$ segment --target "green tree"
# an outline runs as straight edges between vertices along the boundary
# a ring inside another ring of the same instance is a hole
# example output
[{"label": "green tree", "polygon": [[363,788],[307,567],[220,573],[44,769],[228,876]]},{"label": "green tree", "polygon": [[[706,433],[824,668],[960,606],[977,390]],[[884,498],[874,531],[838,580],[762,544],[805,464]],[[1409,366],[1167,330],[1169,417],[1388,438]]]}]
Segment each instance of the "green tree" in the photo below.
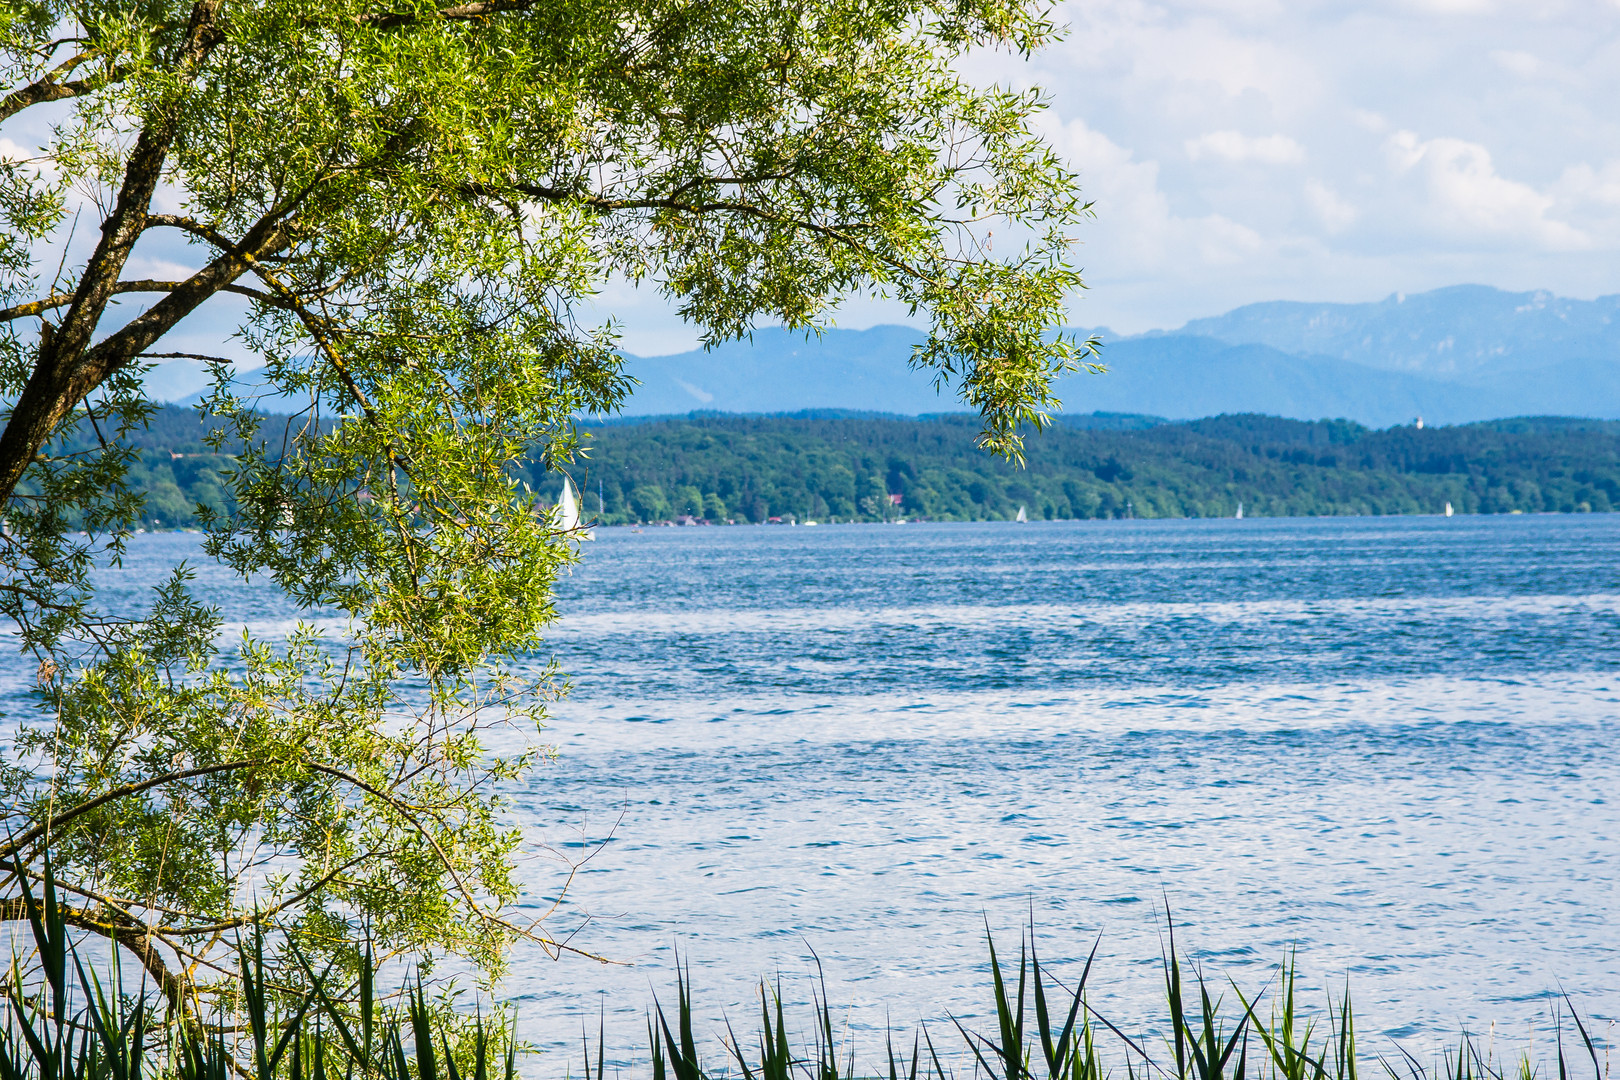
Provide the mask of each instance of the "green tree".
[{"label": "green tree", "polygon": [[669,517],[669,507],[663,491],[658,485],[647,484],[636,486],[629,495],[629,503],[638,520],[647,521],[657,521]]},{"label": "green tree", "polygon": [[[1053,376],[1087,363],[1089,345],[1051,334],[1078,279],[1068,257],[1071,227],[1083,213],[1071,175],[1029,127],[1038,94],[968,85],[952,65],[972,49],[1035,50],[1054,30],[1032,0],[858,2],[434,0],[14,0],[0,8],[6,145],[39,142],[33,157],[0,162],[0,497],[7,520],[0,604],[37,672],[36,705],[0,775],[0,856],[36,876],[52,849],[70,923],[123,942],[178,1005],[202,1001],[233,932],[260,923],[283,945],[355,965],[362,926],[382,952],[459,953],[491,973],[515,935],[544,932],[512,918],[514,830],[504,825],[497,781],[522,773],[539,751],[493,756],[482,735],[491,724],[537,727],[554,680],[524,677],[514,657],[539,645],[556,576],[578,553],[516,476],[526,458],[561,469],[581,450],[571,417],[614,410],[627,391],[611,325],[589,326],[583,306],[615,275],[659,289],[712,343],[761,324],[822,325],[842,295],[867,289],[911,305],[932,322],[911,362],[933,371],[980,414],[983,447],[1017,457],[1020,425],[1044,422]],[[233,453],[227,500],[202,507],[207,555],[324,615],[280,640],[221,641],[221,615],[193,594],[183,565],[138,613],[104,609],[92,575],[152,513],[131,484],[134,436],[154,417],[140,380],[183,318],[239,318],[238,344],[265,362],[261,383],[243,383],[214,355],[210,450]],[[190,266],[169,281],[134,276],[141,252]],[[992,227],[1028,245],[996,258],[982,241]],[[264,394],[293,419],[272,421],[253,407]]]},{"label": "green tree", "polygon": [[704,516],[704,504],[703,495],[696,486],[688,484],[678,487],[674,494],[674,506],[676,514],[687,515],[698,517]]}]

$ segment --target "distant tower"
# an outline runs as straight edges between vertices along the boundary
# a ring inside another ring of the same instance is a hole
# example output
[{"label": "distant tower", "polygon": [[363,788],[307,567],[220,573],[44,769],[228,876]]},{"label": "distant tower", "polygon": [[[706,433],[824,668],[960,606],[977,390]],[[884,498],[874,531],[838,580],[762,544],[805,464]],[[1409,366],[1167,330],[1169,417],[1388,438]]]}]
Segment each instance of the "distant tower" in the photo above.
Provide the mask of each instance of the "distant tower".
[{"label": "distant tower", "polygon": [[1415,420],[1415,428],[1421,431],[1424,427],[1424,419],[1419,415]]}]

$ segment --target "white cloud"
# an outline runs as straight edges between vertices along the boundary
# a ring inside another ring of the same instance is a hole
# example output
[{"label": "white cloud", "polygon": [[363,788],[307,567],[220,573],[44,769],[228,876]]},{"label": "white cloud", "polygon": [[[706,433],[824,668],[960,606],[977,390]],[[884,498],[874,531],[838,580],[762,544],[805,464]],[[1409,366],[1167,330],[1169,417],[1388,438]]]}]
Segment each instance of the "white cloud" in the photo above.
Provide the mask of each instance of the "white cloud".
[{"label": "white cloud", "polygon": [[1048,127],[1045,133],[1079,173],[1086,198],[1095,201],[1099,224],[1086,230],[1088,247],[1111,272],[1136,276],[1180,272],[1189,262],[1209,266],[1226,266],[1246,260],[1266,248],[1266,239],[1255,229],[1220,213],[1186,217],[1175,213],[1160,186],[1158,162],[1136,160],[1134,153],[1078,119]]},{"label": "white cloud", "polygon": [[1404,6],[1420,12],[1443,15],[1478,15],[1490,13],[1496,5],[1489,0],[1405,0]]},{"label": "white cloud", "polygon": [[1466,240],[1481,237],[1527,239],[1542,249],[1554,251],[1582,250],[1591,246],[1591,238],[1582,231],[1550,216],[1555,200],[1530,185],[1498,175],[1489,152],[1483,145],[1450,136],[1423,140],[1411,131],[1398,131],[1385,142],[1386,153],[1397,174],[1416,176],[1422,182],[1424,207],[1432,216],[1429,220],[1452,237]]},{"label": "white cloud", "polygon": [[1356,209],[1329,186],[1315,178],[1305,183],[1304,194],[1307,204],[1313,211],[1325,230],[1330,234],[1338,234],[1349,228],[1355,221],[1358,215]]},{"label": "white cloud", "polygon": [[1236,104],[1246,107],[1259,103],[1274,116],[1296,115],[1318,97],[1320,86],[1316,64],[1267,30],[1290,19],[1290,5],[1257,0],[1090,0],[1066,4],[1060,13],[1070,29],[1067,39],[1038,60],[1038,80],[1057,88],[1084,72],[1088,98],[1099,84],[1107,84],[1109,94],[1151,105],[1163,122],[1201,117],[1211,121]]},{"label": "white cloud", "polygon": [[59,172],[54,161],[36,148],[26,148],[9,138],[0,137],[0,162],[21,167],[19,171],[53,182],[58,178]]},{"label": "white cloud", "polygon": [[715,395],[702,389],[698,386],[681,379],[677,378],[673,380],[687,393],[701,404],[707,405],[713,401]]},{"label": "white cloud", "polygon": [[1602,207],[1620,210],[1620,161],[1610,161],[1600,171],[1585,163],[1567,167],[1553,189],[1554,195],[1563,203],[1587,203]]},{"label": "white cloud", "polygon": [[1379,135],[1388,129],[1389,123],[1385,117],[1374,111],[1359,108],[1355,108],[1350,111],[1351,121],[1358,127],[1365,131]]},{"label": "white cloud", "polygon": [[1599,169],[1583,163],[1566,168],[1549,192],[1555,199],[1557,208],[1562,215],[1581,221],[1586,231],[1594,235],[1599,245],[1611,251],[1620,249],[1620,160],[1611,160]]},{"label": "white cloud", "polygon": [[1280,134],[1257,137],[1247,136],[1235,130],[1208,132],[1184,143],[1188,158],[1195,162],[1210,158],[1234,162],[1252,162],[1271,165],[1299,164],[1305,160],[1305,149],[1291,138]]},{"label": "white cloud", "polygon": [[1522,78],[1530,78],[1535,76],[1541,71],[1542,65],[1538,57],[1530,53],[1519,50],[1500,50],[1494,50],[1489,54],[1492,61],[1504,71]]}]

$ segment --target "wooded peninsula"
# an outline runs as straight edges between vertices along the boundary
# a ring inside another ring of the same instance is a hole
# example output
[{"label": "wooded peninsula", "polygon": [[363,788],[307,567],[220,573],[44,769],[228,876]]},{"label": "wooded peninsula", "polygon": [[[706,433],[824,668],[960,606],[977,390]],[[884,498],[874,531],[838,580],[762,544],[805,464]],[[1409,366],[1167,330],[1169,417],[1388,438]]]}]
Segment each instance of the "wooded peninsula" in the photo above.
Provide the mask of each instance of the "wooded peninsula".
[{"label": "wooded peninsula", "polygon": [[[1030,520],[1233,516],[1241,503],[1246,516],[1436,514],[1451,503],[1456,513],[1607,512],[1620,505],[1620,422],[1561,418],[1522,418],[1446,427],[1371,429],[1343,420],[1304,422],[1257,415],[1227,415],[1182,423],[1120,413],[1062,417],[1046,432],[1027,435],[1024,469],[976,449],[977,418],[963,414],[917,418],[839,413],[761,416],[705,415],[586,423],[588,455],[569,468],[587,520],[621,525],[688,519],[718,524],[787,521],[1008,520],[1024,506]],[[208,451],[194,410],[167,406],[136,439],[140,459],[132,464],[131,485],[143,491],[154,528],[194,527],[196,504],[225,508],[232,457]],[[561,478],[532,465],[520,468],[519,478],[553,501]]]}]

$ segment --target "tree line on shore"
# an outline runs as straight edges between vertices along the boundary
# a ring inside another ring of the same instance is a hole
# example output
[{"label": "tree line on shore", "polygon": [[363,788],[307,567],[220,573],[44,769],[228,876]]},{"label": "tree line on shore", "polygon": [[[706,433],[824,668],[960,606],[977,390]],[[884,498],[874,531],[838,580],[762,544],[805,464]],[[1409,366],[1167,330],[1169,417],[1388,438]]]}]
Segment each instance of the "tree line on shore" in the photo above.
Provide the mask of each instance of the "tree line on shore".
[{"label": "tree line on shore", "polygon": [[[1348,421],[1303,422],[1256,415],[1229,415],[1176,424],[1132,417],[1076,417],[1026,441],[1027,468],[984,454],[975,447],[976,419],[967,415],[914,418],[852,415],[694,416],[589,426],[589,455],[569,467],[587,518],[606,524],[647,523],[689,517],[710,522],[935,520],[940,521],[1008,520],[1023,506],[1031,520],[1232,516],[1241,503],[1247,516],[1439,514],[1449,502],[1457,513],[1607,512],[1620,505],[1620,422],[1535,417],[1446,427],[1370,429]],[[156,528],[193,527],[198,503],[222,512],[229,503],[231,458],[204,447],[195,412],[171,407],[158,412],[140,442],[131,480],[146,494],[148,517]],[[554,500],[561,477],[533,464],[518,467],[519,479]]]}]

